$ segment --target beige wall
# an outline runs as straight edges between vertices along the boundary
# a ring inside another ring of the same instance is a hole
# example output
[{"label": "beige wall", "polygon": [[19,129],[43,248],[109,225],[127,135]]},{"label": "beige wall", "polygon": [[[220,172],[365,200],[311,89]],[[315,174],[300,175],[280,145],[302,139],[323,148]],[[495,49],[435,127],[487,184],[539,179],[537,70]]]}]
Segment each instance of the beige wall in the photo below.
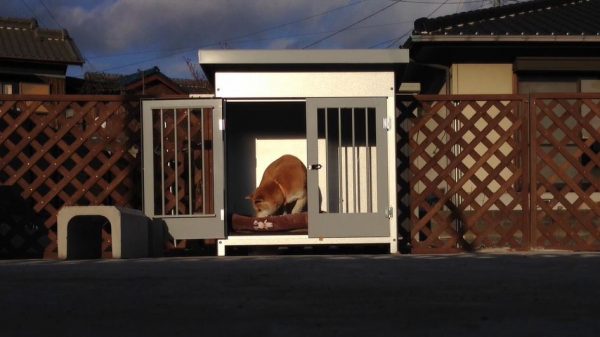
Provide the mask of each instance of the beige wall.
[{"label": "beige wall", "polygon": [[[451,71],[450,94],[513,94],[513,64],[452,64]],[[468,180],[462,187],[467,195],[477,190],[475,182]],[[470,107],[466,107],[462,112],[466,119],[472,118],[476,112]],[[430,156],[434,156],[439,149],[432,144],[424,150]],[[443,156],[438,162],[438,167],[447,167],[450,163],[447,156]],[[483,180],[487,177],[488,173],[485,169],[479,169],[474,175]],[[493,168],[497,167],[501,162],[493,155],[487,163]],[[482,206],[487,200],[486,194],[481,194],[476,197],[475,202]],[[463,161],[466,168],[470,168],[476,161],[468,155]],[[437,177],[437,171],[432,168],[426,173],[426,177],[431,181]],[[484,119],[476,120],[474,126],[481,131],[487,124]],[[474,150],[480,155],[486,152],[488,148],[481,144],[477,144]],[[422,182],[416,182],[415,191],[420,193],[428,187]],[[420,157],[415,159],[415,164],[418,170],[426,165],[425,161]],[[442,180],[436,188],[443,190],[448,190],[449,186],[446,180]],[[458,180],[465,173],[454,170],[452,174],[452,180]],[[514,150],[505,142],[501,147],[500,151],[508,153]],[[496,131],[486,137],[492,142],[496,142],[499,136]],[[503,120],[501,126],[505,131],[512,126],[508,120]],[[450,140],[447,135],[441,133],[438,137],[443,144]],[[475,138],[472,133],[466,133],[465,140],[468,144]],[[491,116],[499,113],[498,109],[492,106],[488,112]],[[500,187],[496,184],[492,184],[487,188],[494,193]],[[435,129],[437,123],[431,121],[425,126],[431,130]],[[441,109],[436,112],[443,117],[449,113],[445,109]],[[417,142],[427,137],[421,133],[416,138]],[[510,174],[503,170],[502,177],[507,180]],[[454,148],[452,152],[461,152],[461,148]],[[447,93],[444,86],[439,93]],[[457,124],[457,128],[462,127]]]},{"label": "beige wall", "polygon": [[451,80],[451,94],[513,94],[513,64],[453,64],[451,68],[452,79]]}]

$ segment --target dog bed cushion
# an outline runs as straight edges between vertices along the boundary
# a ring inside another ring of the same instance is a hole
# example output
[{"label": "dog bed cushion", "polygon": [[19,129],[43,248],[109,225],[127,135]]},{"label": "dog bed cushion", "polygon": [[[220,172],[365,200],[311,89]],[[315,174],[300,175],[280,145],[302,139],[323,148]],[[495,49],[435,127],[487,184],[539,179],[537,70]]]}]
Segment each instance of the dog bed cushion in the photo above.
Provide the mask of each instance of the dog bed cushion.
[{"label": "dog bed cushion", "polygon": [[302,213],[291,214],[263,217],[251,217],[237,214],[233,214],[232,219],[232,227],[234,231],[239,232],[280,232],[293,231],[307,229],[308,221],[307,213]]}]

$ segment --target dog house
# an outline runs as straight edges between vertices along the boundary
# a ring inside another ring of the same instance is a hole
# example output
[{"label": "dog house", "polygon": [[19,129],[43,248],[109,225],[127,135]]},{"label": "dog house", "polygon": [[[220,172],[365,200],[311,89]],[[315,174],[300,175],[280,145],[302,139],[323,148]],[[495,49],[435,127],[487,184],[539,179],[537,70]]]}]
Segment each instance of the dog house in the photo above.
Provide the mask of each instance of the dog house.
[{"label": "dog house", "polygon": [[[215,88],[215,97],[178,100],[147,100],[143,102],[143,153],[144,211],[147,216],[164,220],[173,239],[218,239],[218,255],[224,255],[228,246],[270,245],[301,245],[388,244],[392,253],[397,251],[396,187],[395,140],[395,95],[398,85],[396,74],[409,59],[407,50],[200,50],[199,55],[200,65]],[[245,198],[256,189],[267,165],[284,154],[293,154],[307,166],[307,204],[306,213],[270,217],[262,219],[253,218],[252,204]],[[277,225],[279,220],[287,222],[293,226]]]}]

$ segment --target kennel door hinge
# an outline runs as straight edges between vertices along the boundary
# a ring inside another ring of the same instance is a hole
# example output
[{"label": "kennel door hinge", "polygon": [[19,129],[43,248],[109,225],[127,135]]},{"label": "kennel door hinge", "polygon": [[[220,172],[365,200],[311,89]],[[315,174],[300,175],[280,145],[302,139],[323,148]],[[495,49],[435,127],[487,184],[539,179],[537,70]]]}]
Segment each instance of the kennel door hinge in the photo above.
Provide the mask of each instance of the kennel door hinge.
[{"label": "kennel door hinge", "polygon": [[392,218],[394,213],[394,209],[393,207],[389,207],[386,212],[386,214],[385,214],[388,219],[391,219]]},{"label": "kennel door hinge", "polygon": [[220,131],[224,131],[225,129],[225,120],[223,119],[219,119],[219,129]]},{"label": "kennel door hinge", "polygon": [[388,117],[384,117],[383,120],[383,126],[384,130],[389,131],[391,128],[391,123],[392,123],[390,118]]}]

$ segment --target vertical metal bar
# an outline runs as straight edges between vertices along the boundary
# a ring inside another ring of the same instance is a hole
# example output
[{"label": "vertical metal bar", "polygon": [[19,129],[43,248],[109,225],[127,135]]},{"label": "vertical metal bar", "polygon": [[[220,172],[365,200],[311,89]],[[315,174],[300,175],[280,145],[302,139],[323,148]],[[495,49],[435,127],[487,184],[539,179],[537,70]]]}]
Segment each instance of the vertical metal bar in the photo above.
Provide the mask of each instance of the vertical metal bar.
[{"label": "vertical metal bar", "polygon": [[329,212],[329,167],[328,163],[329,159],[329,155],[328,151],[329,147],[328,122],[328,109],[324,109],[325,129],[325,184],[324,189],[326,190],[321,193],[327,195],[327,202],[324,206],[326,207],[325,211]]},{"label": "vertical metal bar", "polygon": [[193,200],[192,181],[193,177],[192,164],[192,153],[191,142],[192,138],[191,131],[191,116],[192,110],[188,108],[187,111],[187,131],[188,149],[187,147],[188,155],[188,172],[187,176],[188,182],[188,213],[189,215],[193,214],[192,208],[193,204]]},{"label": "vertical metal bar", "polygon": [[162,215],[165,215],[165,210],[166,206],[165,199],[165,174],[164,151],[164,129],[166,126],[164,123],[164,110],[160,108],[160,140],[161,144],[160,148],[161,158],[161,194],[162,212],[161,210]]},{"label": "vertical metal bar", "polygon": [[345,164],[344,166],[345,178],[344,182],[345,186],[345,213],[350,213],[350,190],[349,192],[350,186],[350,182],[349,161],[350,156],[349,153],[349,149],[346,145],[346,147],[344,147],[344,156]]},{"label": "vertical metal bar", "polygon": [[357,164],[355,130],[355,118],[356,108],[351,108],[351,118],[352,140],[352,155],[353,159],[352,172],[352,179],[353,191],[354,203],[353,207],[354,213],[358,213],[358,195],[357,191],[358,187],[357,180]]},{"label": "vertical metal bar", "polygon": [[206,212],[206,191],[207,185],[205,181],[206,174],[205,173],[205,149],[204,128],[204,108],[200,109],[201,136],[201,152],[202,170],[201,174],[202,194],[202,213],[205,214]]},{"label": "vertical metal bar", "polygon": [[174,157],[175,179],[175,214],[178,215],[179,213],[179,203],[178,182],[179,178],[178,165],[178,150],[177,146],[178,138],[177,130],[178,126],[177,115],[177,109],[174,109],[174,116],[173,120],[174,128]]},{"label": "vertical metal bar", "polygon": [[365,109],[365,126],[366,148],[366,158],[367,164],[366,162],[367,176],[367,212],[372,213],[372,188],[371,165],[372,165],[371,158],[371,153],[369,141],[369,123],[368,121],[369,109]]},{"label": "vertical metal bar", "polygon": [[341,120],[341,108],[338,108],[338,165],[338,172],[339,188],[338,195],[339,193],[338,200],[340,207],[339,212],[343,214],[344,206],[344,202],[342,186],[343,185],[342,174],[342,158],[341,160],[343,154],[342,149],[342,136],[341,131],[342,133]]}]

